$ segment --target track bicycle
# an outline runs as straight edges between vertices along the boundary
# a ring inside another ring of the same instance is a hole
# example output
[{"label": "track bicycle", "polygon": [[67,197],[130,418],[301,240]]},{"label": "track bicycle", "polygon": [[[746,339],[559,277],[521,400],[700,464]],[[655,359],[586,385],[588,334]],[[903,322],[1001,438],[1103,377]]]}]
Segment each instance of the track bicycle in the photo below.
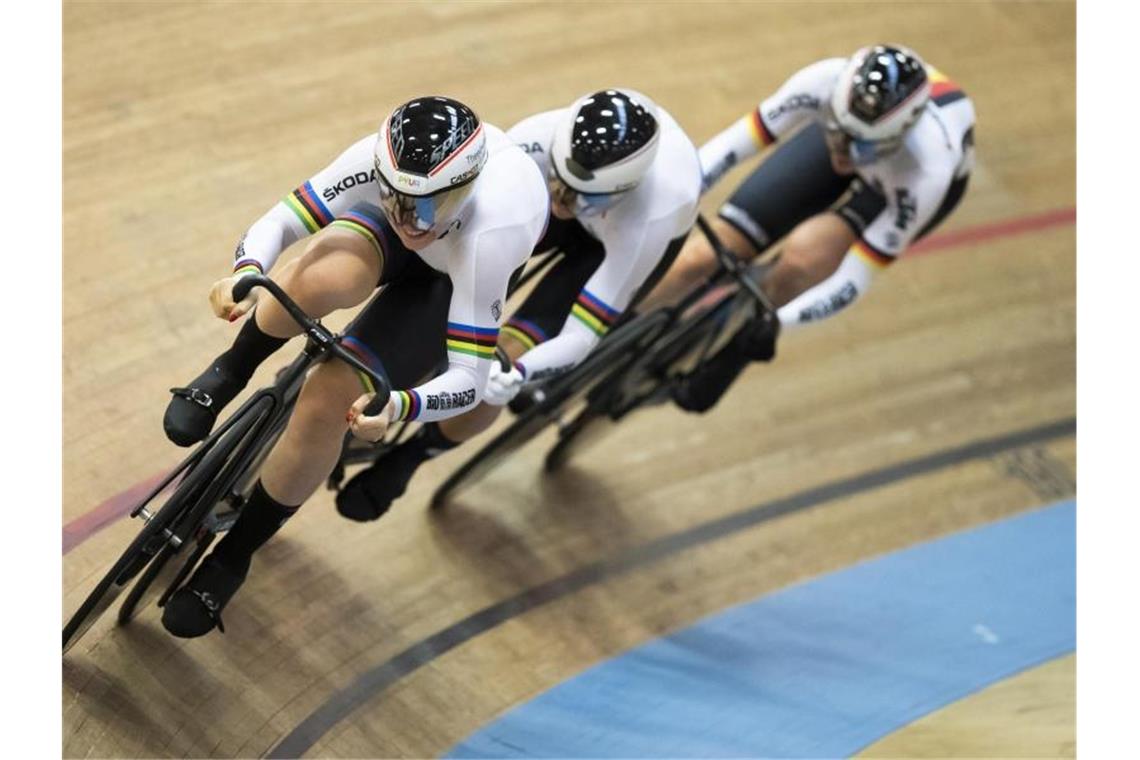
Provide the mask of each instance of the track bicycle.
[{"label": "track bicycle", "polygon": [[558,440],[545,457],[545,470],[557,470],[594,438],[587,433],[603,429],[598,423],[605,419],[617,421],[641,406],[667,401],[669,388],[722,348],[743,324],[757,315],[776,311],[756,281],[763,272],[764,264],[747,265],[723,245],[702,215],[696,223],[711,244],[718,261],[718,271],[676,305],[637,315],[615,326],[588,357],[572,369],[536,387],[519,409],[515,420],[460,466],[432,495],[431,508],[439,509],[458,493],[475,484],[511,454],[552,423],[558,425]]},{"label": "track bicycle", "polygon": [[[370,415],[378,414],[389,399],[389,381],[369,368],[341,345],[342,334],[334,333],[309,316],[273,281],[261,274],[243,277],[234,286],[233,301],[242,301],[253,287],[262,287],[271,293],[301,327],[307,339],[300,356],[278,373],[274,384],[256,391],[136,506],[129,515],[143,522],[139,533],[68,620],[63,630],[63,652],[72,647],[127,587],[134,583],[118,613],[118,623],[127,624],[141,609],[155,601],[161,608],[198,564],[216,537],[232,525],[255,484],[262,464],[285,427],[309,369],[332,355],[371,378],[377,393],[364,412]],[[198,402],[208,406],[212,400],[199,392]],[[394,426],[393,437],[404,434],[403,426]]]}]

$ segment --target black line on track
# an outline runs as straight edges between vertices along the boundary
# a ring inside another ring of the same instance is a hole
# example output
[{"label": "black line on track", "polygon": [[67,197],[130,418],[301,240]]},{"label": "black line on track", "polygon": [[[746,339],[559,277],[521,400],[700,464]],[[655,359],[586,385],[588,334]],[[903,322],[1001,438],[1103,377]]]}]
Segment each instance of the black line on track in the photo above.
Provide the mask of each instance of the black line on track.
[{"label": "black line on track", "polygon": [[478,611],[424,639],[358,676],[351,684],[332,695],[269,751],[267,758],[297,758],[314,746],[328,731],[362,705],[383,692],[400,679],[465,642],[535,608],[567,596],[593,584],[655,562],[663,558],[795,512],[969,461],[1076,434],[1076,418],[1070,418],[1016,432],[973,442],[813,488],[715,520],[634,548],[619,556],[595,562]]}]

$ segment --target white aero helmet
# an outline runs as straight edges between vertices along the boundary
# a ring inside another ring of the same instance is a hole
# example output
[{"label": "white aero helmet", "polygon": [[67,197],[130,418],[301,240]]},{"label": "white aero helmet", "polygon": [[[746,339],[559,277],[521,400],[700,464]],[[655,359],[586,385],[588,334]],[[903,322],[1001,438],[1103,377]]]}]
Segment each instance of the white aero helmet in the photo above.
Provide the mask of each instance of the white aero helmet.
[{"label": "white aero helmet", "polygon": [[381,125],[374,151],[374,158],[383,211],[393,223],[409,224],[422,231],[437,229],[446,224],[486,162],[488,154],[483,126],[476,114],[464,104],[446,97],[431,96],[414,99],[397,107]]},{"label": "white aero helmet", "polygon": [[627,191],[637,186],[653,163],[661,139],[656,105],[647,97],[633,90],[612,88],[585,95],[573,103],[556,127],[550,152],[552,176],[576,196],[576,212],[583,214],[596,213],[612,205]]},{"label": "white aero helmet", "polygon": [[876,45],[859,49],[850,59],[840,75],[830,101],[829,129],[840,131],[849,137],[851,158],[857,164],[864,164],[897,150],[901,145],[909,128],[917,121],[929,101],[931,86],[924,62],[912,51],[899,45]]}]

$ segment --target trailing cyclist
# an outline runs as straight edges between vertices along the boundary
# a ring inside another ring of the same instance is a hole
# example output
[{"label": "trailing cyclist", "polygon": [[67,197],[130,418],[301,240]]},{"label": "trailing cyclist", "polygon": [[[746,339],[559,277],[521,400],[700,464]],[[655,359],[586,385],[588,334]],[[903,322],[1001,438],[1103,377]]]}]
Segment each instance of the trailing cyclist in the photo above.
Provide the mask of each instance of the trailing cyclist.
[{"label": "trailing cyclist", "polygon": [[[346,428],[371,441],[380,438],[391,421],[412,418],[430,422],[456,415],[476,406],[484,395],[511,275],[523,265],[543,233],[549,203],[542,173],[501,130],[484,122],[466,105],[445,97],[421,97],[398,106],[383,122],[378,132],[355,143],[326,168],[292,192],[252,226],[239,242],[233,275],[214,284],[209,298],[216,316],[232,320],[253,310],[232,347],[172,399],[164,421],[170,439],[185,446],[208,435],[219,410],[238,394],[257,366],[300,329],[274,299],[232,301],[233,284],[248,273],[268,271],[288,244],[313,234],[301,256],[280,269],[276,279],[301,308],[316,317],[363,302],[379,285],[386,285],[347,328],[344,344],[367,365],[388,377],[394,389],[380,414],[363,414],[372,396],[370,384],[342,361],[329,360],[310,372],[285,431],[265,461],[260,478],[236,522],[164,608],[163,625],[176,636],[196,637],[220,626],[220,613],[247,576],[251,558],[328,476],[339,457]],[[441,364],[446,370],[424,383]]]},{"label": "trailing cyclist", "polygon": [[492,366],[484,405],[466,415],[423,426],[420,432],[349,481],[336,497],[339,512],[354,520],[379,518],[405,489],[416,469],[426,460],[465,441],[490,426],[500,411],[523,387],[566,371],[584,359],[619,316],[651,288],[674,260],[695,220],[700,193],[700,164],[695,147],[671,115],[640,93],[623,89],[608,89],[585,95],[568,107],[530,116],[509,129],[508,136],[521,146],[547,178],[551,213],[548,229],[535,251],[560,250],[563,255],[542,278],[502,329],[498,343],[514,363],[507,371]]},{"label": "trailing cyclist", "polygon": [[[775,145],[772,151],[721,207],[712,227],[726,246],[748,261],[783,238],[781,251],[764,275],[762,286],[778,310],[778,320],[767,314],[745,326],[730,344],[674,389],[674,399],[685,409],[701,412],[711,407],[750,361],[772,359],[779,329],[821,320],[846,308],[866,292],[873,277],[944,220],[963,198],[973,164],[975,107],[959,87],[909,49],[895,45],[878,45],[859,49],[852,57],[821,60],[799,71],[754,110],[699,149],[706,190],[734,165]],[[704,236],[689,239],[675,265],[646,300],[647,307],[672,302],[714,272],[718,263]]]}]

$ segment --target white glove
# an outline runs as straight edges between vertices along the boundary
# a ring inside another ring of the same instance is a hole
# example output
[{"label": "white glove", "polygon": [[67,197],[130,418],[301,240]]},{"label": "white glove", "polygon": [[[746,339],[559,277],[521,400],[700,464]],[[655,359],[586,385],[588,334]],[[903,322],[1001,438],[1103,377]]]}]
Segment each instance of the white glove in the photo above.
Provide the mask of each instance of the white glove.
[{"label": "white glove", "polygon": [[484,396],[483,401],[494,406],[503,406],[510,402],[517,394],[522,387],[524,381],[523,374],[513,365],[507,373],[503,371],[499,362],[495,361],[492,365]]}]

